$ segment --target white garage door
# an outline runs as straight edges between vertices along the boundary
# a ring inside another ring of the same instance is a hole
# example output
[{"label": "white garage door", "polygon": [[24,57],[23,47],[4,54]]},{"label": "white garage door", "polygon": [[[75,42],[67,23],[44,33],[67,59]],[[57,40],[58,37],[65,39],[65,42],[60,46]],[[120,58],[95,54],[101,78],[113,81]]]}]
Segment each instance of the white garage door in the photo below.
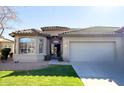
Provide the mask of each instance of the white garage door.
[{"label": "white garage door", "polygon": [[86,43],[80,42],[72,42],[70,43],[70,47],[69,54],[71,63],[72,62],[114,62],[115,54],[115,43],[113,42],[87,42],[89,43],[85,42]]}]

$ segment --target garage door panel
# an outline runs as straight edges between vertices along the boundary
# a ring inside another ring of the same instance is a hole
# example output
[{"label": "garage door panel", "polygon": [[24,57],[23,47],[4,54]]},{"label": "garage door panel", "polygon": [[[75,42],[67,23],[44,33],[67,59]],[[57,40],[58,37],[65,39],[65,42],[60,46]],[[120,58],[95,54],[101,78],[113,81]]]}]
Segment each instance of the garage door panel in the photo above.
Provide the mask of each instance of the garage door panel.
[{"label": "garage door panel", "polygon": [[115,43],[113,42],[92,42],[88,43],[84,42],[86,43],[80,42],[71,42],[70,45],[69,55],[70,57],[70,61],[77,62],[92,62],[90,61],[95,62],[110,62],[114,61],[115,53]]}]

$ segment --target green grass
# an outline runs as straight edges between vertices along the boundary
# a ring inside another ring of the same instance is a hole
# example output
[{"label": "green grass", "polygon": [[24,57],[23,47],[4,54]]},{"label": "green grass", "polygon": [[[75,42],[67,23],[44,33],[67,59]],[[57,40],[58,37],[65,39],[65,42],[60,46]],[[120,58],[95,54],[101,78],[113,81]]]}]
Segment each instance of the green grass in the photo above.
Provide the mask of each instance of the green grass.
[{"label": "green grass", "polygon": [[80,86],[84,85],[73,69],[72,66],[62,65],[64,66],[56,65],[52,65],[48,67],[47,68],[35,70],[21,71],[0,71],[0,86]]}]

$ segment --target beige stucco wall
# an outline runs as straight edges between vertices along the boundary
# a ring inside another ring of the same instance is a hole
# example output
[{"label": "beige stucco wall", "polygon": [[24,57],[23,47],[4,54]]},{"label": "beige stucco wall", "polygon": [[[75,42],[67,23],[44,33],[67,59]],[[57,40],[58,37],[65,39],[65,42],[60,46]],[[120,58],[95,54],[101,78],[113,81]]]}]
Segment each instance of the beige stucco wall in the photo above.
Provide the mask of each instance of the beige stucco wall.
[{"label": "beige stucco wall", "polygon": [[58,34],[60,34],[64,32],[67,32],[65,31],[44,31],[44,33],[49,34],[52,36],[58,36]]},{"label": "beige stucco wall", "polygon": [[116,58],[115,59],[117,60],[114,60],[121,63],[122,61],[123,63],[124,57],[123,58],[124,53],[124,49],[123,51],[124,47],[124,38],[120,37],[63,37],[63,55],[62,53],[64,61],[70,61],[69,58],[69,43],[74,41],[77,42],[79,41],[83,42],[83,41],[87,42],[91,41],[89,42],[94,41],[107,41],[112,42],[110,41],[115,42]]},{"label": "beige stucco wall", "polygon": [[[35,52],[34,53],[22,54],[19,53],[19,39],[23,37],[25,37],[25,36],[21,36],[19,37],[18,35],[16,38],[15,36],[16,42],[16,47],[15,45],[16,51],[16,53],[14,55],[14,61],[25,62],[43,62],[44,56],[45,55],[47,54],[47,48],[46,50],[47,42],[46,44],[47,40],[46,37],[36,36],[26,36],[27,37],[36,39],[35,40]],[[44,43],[43,44],[43,53],[39,53],[39,39],[42,39]]]}]

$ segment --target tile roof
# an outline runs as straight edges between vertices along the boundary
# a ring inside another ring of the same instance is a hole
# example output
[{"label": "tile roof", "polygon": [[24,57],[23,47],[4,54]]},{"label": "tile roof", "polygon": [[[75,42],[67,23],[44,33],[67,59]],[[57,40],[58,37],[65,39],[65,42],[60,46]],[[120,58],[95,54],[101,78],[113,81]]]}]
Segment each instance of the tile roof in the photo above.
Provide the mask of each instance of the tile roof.
[{"label": "tile roof", "polygon": [[115,34],[119,34],[117,33],[120,28],[118,27],[112,27],[98,26],[94,26],[96,27],[91,27],[77,30],[66,32],[65,32],[59,35],[62,35],[60,36],[73,35],[85,35],[85,34],[89,35],[87,34],[91,35],[94,34],[92,35],[102,34],[100,35],[104,34],[102,35],[109,34],[113,34],[111,35]]},{"label": "tile roof", "polygon": [[116,34],[120,35],[124,35],[124,33],[121,32],[124,32],[124,27],[120,28],[121,27],[113,27],[101,26],[97,26],[85,28],[81,29],[83,28],[72,28],[57,26],[49,26],[47,27],[42,27],[41,30],[34,29],[30,29],[20,30],[10,33],[10,34],[13,38],[15,35],[20,35],[18,34],[22,35],[24,34],[26,35],[31,34],[35,34],[47,36],[49,36],[51,35],[45,32],[48,31],[60,31],[58,30],[63,31],[58,35],[62,36],[66,36],[70,35],[68,36],[73,35],[71,36],[77,35],[81,36],[82,35],[118,35]]},{"label": "tile roof", "polygon": [[27,34],[36,34],[47,35],[45,36],[49,35],[45,33],[41,30],[33,29],[23,29],[25,30],[20,30],[10,33],[9,35],[13,37],[16,35],[22,34],[20,35]]},{"label": "tile roof", "polygon": [[48,26],[46,27],[41,27],[41,30],[44,31],[62,31],[69,30],[71,28],[59,26]]}]

